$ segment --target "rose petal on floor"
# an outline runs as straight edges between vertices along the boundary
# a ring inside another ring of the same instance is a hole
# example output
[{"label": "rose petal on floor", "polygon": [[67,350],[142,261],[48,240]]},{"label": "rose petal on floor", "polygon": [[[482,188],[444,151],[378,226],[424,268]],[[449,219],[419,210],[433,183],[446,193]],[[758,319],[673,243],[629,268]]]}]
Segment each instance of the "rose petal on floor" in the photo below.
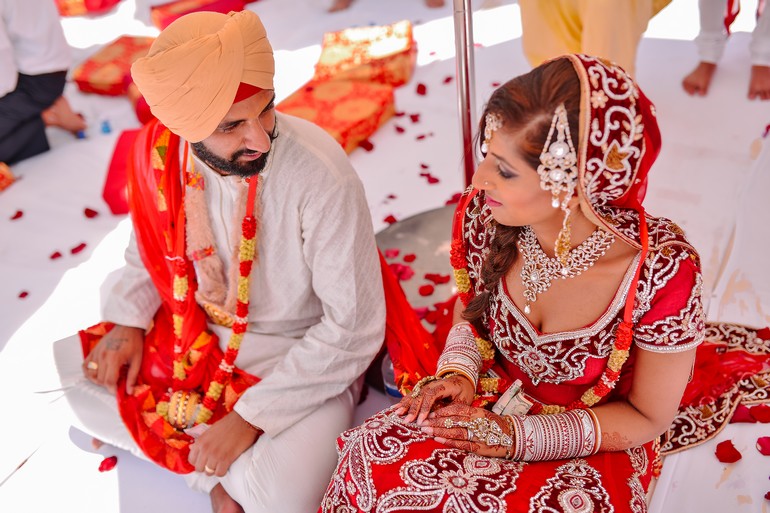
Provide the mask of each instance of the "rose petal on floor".
[{"label": "rose petal on floor", "polygon": [[766,456],[770,456],[770,436],[764,436],[757,439],[756,445],[757,449],[761,454]]},{"label": "rose petal on floor", "polygon": [[435,290],[434,286],[430,284],[426,284],[419,287],[418,291],[421,296],[428,296],[433,294]]},{"label": "rose petal on floor", "polygon": [[716,456],[720,462],[727,463],[732,463],[737,461],[741,459],[742,457],[741,453],[735,448],[731,440],[725,440],[717,445],[715,452]]},{"label": "rose petal on floor", "polygon": [[384,249],[383,254],[386,259],[389,259],[397,257],[400,253],[400,249],[396,248],[394,248]]},{"label": "rose petal on floor", "polygon": [[99,466],[99,471],[104,472],[112,470],[116,466],[117,462],[117,456],[108,456],[110,457],[105,457],[102,461]]},{"label": "rose petal on floor", "polygon": [[405,262],[410,263],[416,260],[416,255],[414,254],[405,254],[403,258]]},{"label": "rose petal on floor", "polygon": [[58,251],[56,251],[50,255],[49,258],[52,260],[54,260],[62,257],[62,253]]},{"label": "rose petal on floor", "polygon": [[87,246],[86,243],[83,242],[74,247],[70,249],[70,253],[74,255],[79,253],[84,250]]},{"label": "rose petal on floor", "polygon": [[12,220],[16,220],[22,217],[23,215],[23,211],[18,209],[10,219]]},{"label": "rose petal on floor", "polygon": [[93,218],[99,215],[99,212],[93,209],[87,207],[87,208],[84,209],[84,213],[85,217],[89,218]]}]

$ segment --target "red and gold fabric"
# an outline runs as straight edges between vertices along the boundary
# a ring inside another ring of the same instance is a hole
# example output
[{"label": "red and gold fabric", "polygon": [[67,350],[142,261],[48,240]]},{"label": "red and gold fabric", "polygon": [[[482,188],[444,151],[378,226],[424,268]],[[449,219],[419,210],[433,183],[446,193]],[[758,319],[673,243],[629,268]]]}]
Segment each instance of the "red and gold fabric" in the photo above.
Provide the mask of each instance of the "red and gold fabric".
[{"label": "red and gold fabric", "polygon": [[151,7],[151,19],[153,24],[158,28],[163,30],[174,21],[180,17],[193,12],[206,11],[212,11],[226,14],[232,11],[242,11],[246,3],[244,0],[179,0]]},{"label": "red and gold fabric", "polygon": [[411,78],[415,67],[417,50],[413,35],[411,22],[405,20],[390,25],[352,28],[324,34],[321,55],[315,69],[314,81],[335,80],[353,80],[386,84],[397,87],[407,83]]},{"label": "red and gold fabric", "polygon": [[131,63],[147,54],[154,38],[137,36],[121,36],[104,47],[74,69],[72,77],[78,87],[82,92],[113,96],[123,95],[125,91],[125,82],[130,73]]},{"label": "red and gold fabric", "polygon": [[61,16],[77,16],[89,14],[97,14],[107,11],[120,2],[120,0],[55,0],[58,9]]},{"label": "red and gold fabric", "polygon": [[[160,295],[162,303],[145,338],[141,371],[133,395],[126,394],[124,377],[118,385],[118,406],[122,418],[137,444],[152,461],[177,473],[188,473],[194,470],[187,460],[192,437],[171,425],[161,414],[157,405],[170,402],[169,389],[191,393],[202,403],[224,357],[217,336],[208,330],[206,314],[193,298],[197,285],[192,263],[186,255],[184,198],[187,176],[182,171],[179,160],[180,138],[154,119],[140,130],[129,162],[128,171],[129,206],[140,255]],[[235,368],[216,405],[209,423],[213,423],[230,411],[241,394],[249,387],[259,382],[257,378]],[[110,324],[102,323],[80,333],[85,356],[109,329]],[[177,285],[180,268],[187,277],[187,292],[180,296]],[[175,334],[176,318],[182,318],[181,333]],[[173,348],[178,337],[181,350]]]},{"label": "red and gold fabric", "polygon": [[[642,207],[648,172],[661,146],[653,106],[622,69],[590,57],[575,55],[566,57],[573,65],[582,84],[578,152],[578,189],[584,210],[600,225],[640,249],[606,311],[591,325],[562,333],[540,333],[517,306],[502,280],[490,288],[481,283],[481,268],[497,228],[481,191],[468,190],[456,209],[450,257],[455,273],[459,298],[465,305],[483,290],[491,292],[483,322],[489,339],[476,338],[482,364],[475,406],[493,404],[515,379],[521,380],[524,393],[534,404],[529,413],[553,413],[621,400],[628,396],[638,351],[674,352],[698,348],[699,368],[685,398],[693,405],[704,407],[730,394],[735,386],[752,398],[767,400],[767,376],[759,371],[767,366],[766,332],[733,337],[735,354],[723,360],[701,356],[722,351],[702,342],[706,331],[701,298],[701,276],[697,254],[674,222],[648,216]],[[376,415],[338,438],[339,463],[321,505],[321,512],[472,511],[504,512],[583,511],[647,511],[646,496],[650,481],[660,470],[660,446],[657,440],[623,451],[600,452],[587,457],[528,463],[483,457],[438,443],[413,424],[406,425],[390,409]],[[687,423],[684,419],[666,443],[686,442]]]},{"label": "red and gold fabric", "polygon": [[361,142],[369,137],[383,124],[395,114],[393,88],[387,84],[369,83],[350,80],[332,80],[330,81],[311,81],[277,105],[277,110],[312,122],[327,131],[344,149],[348,153],[352,152]]}]

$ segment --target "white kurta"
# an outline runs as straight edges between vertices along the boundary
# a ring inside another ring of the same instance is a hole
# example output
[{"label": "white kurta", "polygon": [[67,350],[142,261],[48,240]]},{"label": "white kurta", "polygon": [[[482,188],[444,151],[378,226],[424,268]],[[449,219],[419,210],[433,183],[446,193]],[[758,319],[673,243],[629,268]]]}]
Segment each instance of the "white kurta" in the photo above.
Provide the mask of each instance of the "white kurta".
[{"label": "white kurta", "polygon": [[70,67],[72,56],[61,26],[60,17],[53,0],[0,0],[0,97],[15,89],[19,73],[34,75],[59,71],[65,71]]},{"label": "white kurta", "polygon": [[[235,364],[263,379],[244,393],[234,408],[244,419],[266,431],[251,451],[254,468],[266,468],[258,459],[271,439],[279,441],[284,433],[296,433],[303,419],[316,417],[311,424],[300,429],[311,453],[316,446],[327,455],[319,468],[309,469],[312,475],[321,474],[317,494],[319,501],[336,461],[333,438],[351,422],[359,379],[383,343],[385,312],[380,267],[371,219],[362,184],[339,145],[320,128],[297,118],[277,114],[278,136],[273,143],[271,161],[263,174],[260,202],[258,262],[251,275],[249,326]],[[134,238],[126,251],[127,266],[104,307],[104,320],[146,329],[161,301],[138,255]],[[197,169],[203,172],[210,220],[218,251],[226,267],[231,263],[234,232],[236,200],[242,180],[236,177],[221,177],[197,160]],[[274,469],[271,475],[262,477],[261,487],[270,488],[264,481],[287,477],[292,465],[313,466],[313,457],[300,451],[295,460],[287,456],[283,470]],[[231,329],[211,324],[225,350]],[[203,489],[210,489],[216,481],[196,475]],[[318,419],[321,405],[335,413]],[[87,399],[79,407],[94,408]],[[285,482],[296,492],[298,483]],[[255,493],[245,484],[247,496]],[[253,475],[243,479],[256,481]]]}]

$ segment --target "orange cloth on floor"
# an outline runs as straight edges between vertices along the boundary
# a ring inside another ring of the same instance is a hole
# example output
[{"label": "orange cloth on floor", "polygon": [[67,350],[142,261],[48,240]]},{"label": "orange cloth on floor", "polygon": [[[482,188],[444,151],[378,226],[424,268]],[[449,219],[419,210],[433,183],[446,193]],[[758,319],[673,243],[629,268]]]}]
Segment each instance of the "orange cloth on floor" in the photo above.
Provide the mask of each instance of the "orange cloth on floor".
[{"label": "orange cloth on floor", "polygon": [[417,50],[413,35],[411,21],[401,21],[390,25],[352,28],[336,32],[325,33],[323,40],[321,55],[317,64],[313,81],[331,80],[356,80],[383,83],[397,87],[409,82],[414,70]]},{"label": "orange cloth on floor", "polygon": [[134,61],[147,54],[155,38],[150,37],[128,36],[121,36],[104,47],[78,66],[73,72],[72,78],[82,92],[99,94],[111,96],[118,96],[124,94],[125,90],[124,82]]},{"label": "orange cloth on floor", "polygon": [[360,143],[372,134],[395,113],[393,89],[390,85],[346,80],[322,81],[324,82],[311,81],[276,106],[277,110],[312,122],[324,129],[341,144],[347,153],[352,152]]}]

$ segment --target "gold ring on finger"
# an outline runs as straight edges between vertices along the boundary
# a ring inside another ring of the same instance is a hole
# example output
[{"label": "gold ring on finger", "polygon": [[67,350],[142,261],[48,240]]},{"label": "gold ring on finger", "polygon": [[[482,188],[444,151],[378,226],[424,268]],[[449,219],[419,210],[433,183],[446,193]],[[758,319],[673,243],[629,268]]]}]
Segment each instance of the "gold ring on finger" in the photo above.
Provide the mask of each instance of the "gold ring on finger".
[{"label": "gold ring on finger", "polygon": [[205,465],[204,468],[205,473],[208,475],[212,475],[215,473],[215,469],[213,469],[207,465]]}]

